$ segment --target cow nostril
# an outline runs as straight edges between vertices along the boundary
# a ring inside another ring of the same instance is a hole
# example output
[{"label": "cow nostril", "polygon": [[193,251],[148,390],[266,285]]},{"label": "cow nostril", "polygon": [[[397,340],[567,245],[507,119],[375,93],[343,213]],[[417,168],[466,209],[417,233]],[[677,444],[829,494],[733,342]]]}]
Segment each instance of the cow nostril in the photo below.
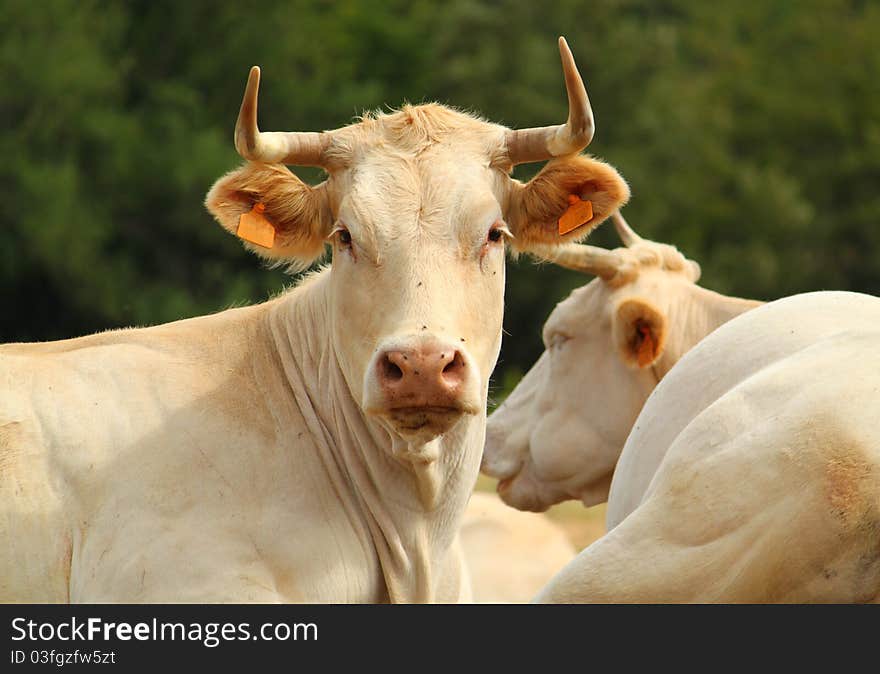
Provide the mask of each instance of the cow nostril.
[{"label": "cow nostril", "polygon": [[456,351],[453,357],[445,366],[442,371],[442,377],[448,381],[461,379],[464,373],[465,367],[465,362],[460,352]]},{"label": "cow nostril", "polygon": [[393,382],[401,381],[404,375],[402,369],[394,363],[386,356],[382,362],[382,376],[386,381]]}]

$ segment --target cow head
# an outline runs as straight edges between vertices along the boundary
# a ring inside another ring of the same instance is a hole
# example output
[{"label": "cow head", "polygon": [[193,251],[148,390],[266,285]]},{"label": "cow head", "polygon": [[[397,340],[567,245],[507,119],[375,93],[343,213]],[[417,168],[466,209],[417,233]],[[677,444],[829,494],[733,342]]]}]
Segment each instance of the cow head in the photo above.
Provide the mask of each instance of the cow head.
[{"label": "cow head", "polygon": [[[437,104],[407,106],[393,113],[368,115],[353,125],[323,133],[263,133],[256,124],[259,69],[252,68],[236,128],[236,148],[249,162],[218,181],[207,196],[207,207],[226,229],[235,232],[241,215],[259,203],[276,234],[272,248],[246,245],[264,258],[298,266],[309,265],[329,243],[332,248],[328,310],[329,337],[351,392],[360,407],[402,438],[425,442],[447,431],[463,415],[484,414],[489,376],[499,353],[502,321],[505,245],[519,251],[581,238],[628,198],[628,187],[612,167],[577,153],[592,140],[593,118],[587,94],[564,39],[559,40],[570,106],[569,120],[563,125],[513,131]],[[594,218],[585,226],[561,238],[556,223],[572,193],[593,201]],[[525,185],[509,177],[514,164],[550,158],[550,163]],[[328,179],[316,186],[305,184],[283,164],[323,166]]]},{"label": "cow head", "polygon": [[589,506],[606,501],[615,464],[638,414],[662,374],[658,367],[663,358],[675,363],[685,346],[677,335],[670,337],[670,314],[675,304],[686,305],[692,289],[696,289],[699,267],[670,246],[640,239],[627,225],[618,212],[613,216],[617,231],[627,246],[613,251],[573,244],[546,255],[559,265],[598,276],[591,283],[576,290],[553,310],[542,331],[546,350],[508,398],[489,418],[482,472],[499,479],[498,490],[503,500],[516,508],[539,511],[566,499],[579,499]]}]

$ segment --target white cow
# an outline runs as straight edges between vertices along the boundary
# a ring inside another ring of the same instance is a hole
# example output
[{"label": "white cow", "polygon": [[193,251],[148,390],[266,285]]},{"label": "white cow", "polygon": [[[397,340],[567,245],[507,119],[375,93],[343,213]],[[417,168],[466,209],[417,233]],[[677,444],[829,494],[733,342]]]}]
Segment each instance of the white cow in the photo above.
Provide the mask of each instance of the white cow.
[{"label": "white cow", "polygon": [[[357,124],[325,133],[260,133],[256,124],[259,69],[252,69],[236,128],[236,147],[249,162],[216,182],[206,204],[222,226],[250,242],[246,246],[271,260],[304,267],[332,243],[333,265],[265,304],[145,329],[121,330],[55,343],[6,345],[0,349],[0,602],[182,602],[263,601],[360,602],[455,601],[466,596],[457,531],[476,476],[484,438],[486,390],[501,340],[505,238],[520,251],[582,237],[627,199],[628,189],[613,167],[576,154],[589,143],[594,128],[587,94],[564,40],[559,40],[571,108],[566,125],[514,131],[438,105],[407,106],[391,114],[369,115]],[[573,195],[592,201],[593,219],[562,237],[556,228]],[[305,185],[282,164],[322,165],[329,177],[318,186]],[[527,185],[509,177],[513,164],[556,157]]]},{"label": "white cow", "polygon": [[642,406],[662,378],[688,350],[721,324],[761,303],[754,301],[727,297],[698,286],[699,267],[671,246],[642,239],[631,230],[620,214],[615,213],[615,228],[626,246],[612,251],[574,244],[548,255],[557,263],[598,277],[556,306],[543,328],[545,352],[505,401],[489,418],[482,472],[499,479],[498,491],[503,500],[516,508],[539,511],[565,499],[581,500],[587,506],[605,502],[617,460]]},{"label": "white cow", "polygon": [[523,512],[505,505],[494,494],[475,492],[468,503],[460,532],[463,551],[471,582],[474,600],[483,603],[520,603],[529,601],[558,572],[578,553],[563,529],[545,515]]},{"label": "white cow", "polygon": [[682,358],[651,395],[626,443],[611,485],[608,515],[610,532],[583,551],[537,597],[537,601],[734,602],[880,602],[880,299],[855,293],[819,292],[782,299],[749,312],[716,330]]}]

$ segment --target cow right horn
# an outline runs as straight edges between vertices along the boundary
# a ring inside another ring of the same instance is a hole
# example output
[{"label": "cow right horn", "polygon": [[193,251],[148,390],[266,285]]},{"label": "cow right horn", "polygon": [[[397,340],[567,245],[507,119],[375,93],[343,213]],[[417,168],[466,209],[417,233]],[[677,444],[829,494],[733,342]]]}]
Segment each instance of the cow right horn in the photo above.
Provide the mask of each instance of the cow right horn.
[{"label": "cow right horn", "polygon": [[292,165],[324,167],[325,163],[324,155],[330,140],[328,132],[260,132],[257,123],[257,103],[260,78],[260,68],[254,65],[250,72],[235,128],[234,140],[236,149],[241,156],[248,160],[269,163],[283,163]]},{"label": "cow right horn", "polygon": [[577,68],[572,53],[563,36],[558,41],[569,104],[569,115],[565,124],[550,126],[507,131],[506,140],[508,159],[513,164],[541,161],[553,157],[577,153],[587,147],[593,138],[595,127],[593,115],[586,89]]}]

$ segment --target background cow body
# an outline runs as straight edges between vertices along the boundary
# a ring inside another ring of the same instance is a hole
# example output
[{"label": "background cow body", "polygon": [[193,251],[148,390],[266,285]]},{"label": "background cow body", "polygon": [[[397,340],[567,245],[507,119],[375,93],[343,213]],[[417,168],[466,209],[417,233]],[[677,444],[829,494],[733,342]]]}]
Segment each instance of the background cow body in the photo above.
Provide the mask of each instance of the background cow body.
[{"label": "background cow body", "polygon": [[537,601],[829,601],[875,601],[880,595],[880,434],[878,427],[880,373],[880,299],[852,293],[822,292],[791,297],[768,304],[721,327],[686,355],[655,390],[642,412],[620,458],[609,497],[609,533],[582,553],[538,595]]}]

